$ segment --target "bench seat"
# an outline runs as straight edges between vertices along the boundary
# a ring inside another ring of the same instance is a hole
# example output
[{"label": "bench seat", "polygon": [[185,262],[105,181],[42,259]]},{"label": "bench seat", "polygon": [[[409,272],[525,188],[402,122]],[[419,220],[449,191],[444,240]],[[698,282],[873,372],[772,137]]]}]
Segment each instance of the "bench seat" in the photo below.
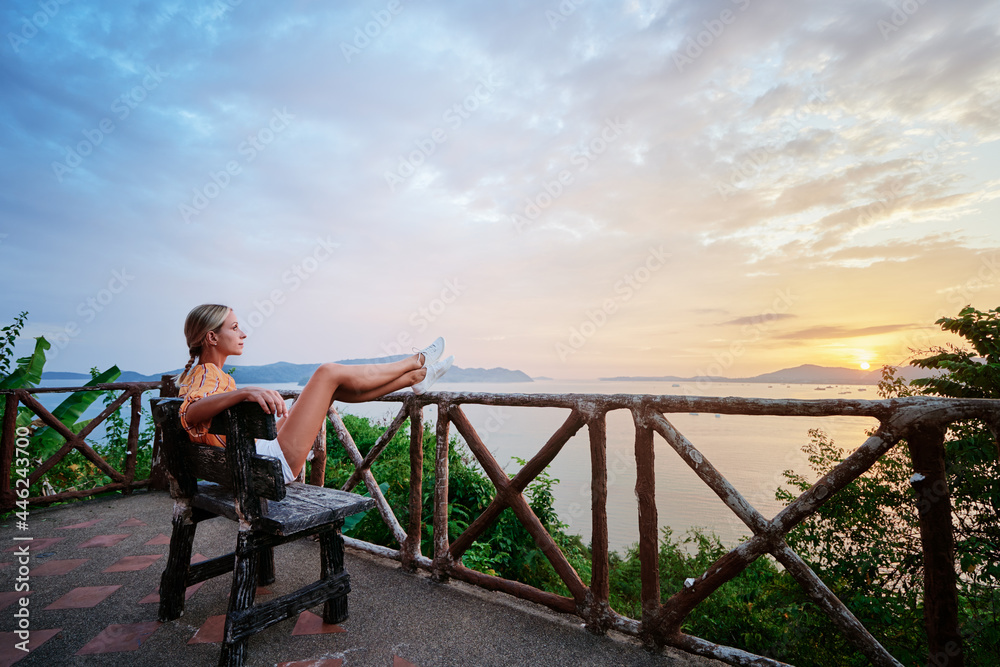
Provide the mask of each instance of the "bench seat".
[{"label": "bench seat", "polygon": [[[336,522],[341,522],[349,516],[375,507],[374,499],[343,491],[295,482],[285,485],[285,497],[280,501],[269,500],[262,504],[258,529],[280,536],[287,536],[316,527]],[[227,489],[216,483],[200,481],[197,486],[197,493],[191,497],[191,506],[234,520],[239,521],[231,489]]]}]

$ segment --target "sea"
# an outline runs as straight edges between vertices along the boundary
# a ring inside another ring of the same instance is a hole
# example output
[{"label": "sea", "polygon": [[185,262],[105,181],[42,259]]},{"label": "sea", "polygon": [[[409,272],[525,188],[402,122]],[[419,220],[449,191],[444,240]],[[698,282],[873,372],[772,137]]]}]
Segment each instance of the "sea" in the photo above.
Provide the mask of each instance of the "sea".
[{"label": "sea", "polygon": [[[665,416],[753,506],[770,519],[784,506],[775,497],[776,490],[787,483],[783,471],[792,470],[813,482],[817,477],[801,448],[810,440],[810,429],[820,429],[849,454],[864,441],[877,420],[863,417],[787,417],[678,413]],[[521,383],[439,383],[435,388],[442,391],[517,393],[639,394],[787,399],[877,398],[876,386],[763,383],[631,381],[539,380]],[[671,529],[676,537],[696,528],[715,534],[725,546],[733,546],[752,533],[720,500],[657,433],[654,437],[657,516],[660,527]],[[520,469],[519,460],[530,460],[567,418],[569,409],[467,405],[462,407],[496,461],[511,475]],[[634,423],[628,410],[611,411],[607,417],[608,521],[610,549],[623,553],[638,542],[638,509],[635,491]],[[591,534],[590,471],[589,437],[585,426],[565,445],[546,471],[553,480],[554,507],[567,530],[589,542]],[[340,414],[354,414],[387,424],[397,413],[401,404],[382,402],[346,404],[335,403]],[[66,394],[39,394],[39,400],[51,410]],[[281,390],[302,388],[293,383],[260,385]],[[423,417],[430,422],[436,419],[436,409],[428,406]],[[94,417],[103,406],[94,405],[83,416]],[[44,381],[43,386],[65,386],[67,381]],[[451,434],[462,439],[453,427]],[[470,462],[475,459],[466,448]]]}]

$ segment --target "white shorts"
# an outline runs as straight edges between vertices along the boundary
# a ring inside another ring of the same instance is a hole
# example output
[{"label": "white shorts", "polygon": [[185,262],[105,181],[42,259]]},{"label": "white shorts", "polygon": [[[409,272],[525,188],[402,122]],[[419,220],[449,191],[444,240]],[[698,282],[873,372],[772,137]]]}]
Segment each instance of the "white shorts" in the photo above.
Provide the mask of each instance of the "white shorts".
[{"label": "white shorts", "polygon": [[284,456],[280,446],[277,440],[256,439],[256,450],[259,455],[269,456],[278,459],[281,465],[285,484],[295,481],[296,477],[292,472]]}]

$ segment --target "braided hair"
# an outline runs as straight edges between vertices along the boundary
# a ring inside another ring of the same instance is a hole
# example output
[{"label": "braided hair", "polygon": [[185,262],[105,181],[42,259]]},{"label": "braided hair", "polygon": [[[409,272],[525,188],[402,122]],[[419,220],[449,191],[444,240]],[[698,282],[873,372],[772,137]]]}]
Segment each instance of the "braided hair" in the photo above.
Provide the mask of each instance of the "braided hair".
[{"label": "braided hair", "polygon": [[205,336],[212,331],[219,332],[232,308],[224,305],[214,304],[203,304],[192,309],[185,320],[184,331],[190,357],[183,371],[174,378],[175,385],[179,386],[181,382],[194,364],[196,357],[200,357]]}]

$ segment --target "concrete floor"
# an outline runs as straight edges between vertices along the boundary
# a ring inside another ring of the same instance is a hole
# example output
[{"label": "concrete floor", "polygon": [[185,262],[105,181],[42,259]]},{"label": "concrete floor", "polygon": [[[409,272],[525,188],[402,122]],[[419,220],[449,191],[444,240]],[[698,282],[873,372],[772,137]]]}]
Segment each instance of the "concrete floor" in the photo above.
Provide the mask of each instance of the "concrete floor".
[{"label": "concrete floor", "polygon": [[[225,613],[231,576],[224,575],[204,583],[189,596],[183,617],[168,623],[157,623],[156,591],[166,558],[173,502],[165,492],[147,492],[124,498],[100,499],[49,509],[31,509],[27,531],[18,530],[12,517],[0,530],[0,665],[214,665],[219,658],[219,616]],[[324,626],[318,617],[321,607],[268,628],[250,639],[248,665],[308,665],[317,667],[558,666],[571,665],[640,667],[709,666],[722,664],[676,651],[649,652],[633,639],[614,634],[600,638],[584,631],[580,619],[460,582],[436,584],[425,574],[404,574],[397,563],[348,549],[346,566],[352,577],[349,619],[339,626]],[[258,601],[269,600],[319,578],[319,544],[310,540],[301,540],[276,548],[277,582],[258,593]],[[33,650],[27,654],[14,647],[20,639],[14,633],[22,594],[14,591],[18,575],[17,548],[31,543],[28,607]],[[200,524],[193,551],[207,558],[233,550],[237,525],[222,518]],[[14,537],[32,537],[32,542],[15,541]]]}]

